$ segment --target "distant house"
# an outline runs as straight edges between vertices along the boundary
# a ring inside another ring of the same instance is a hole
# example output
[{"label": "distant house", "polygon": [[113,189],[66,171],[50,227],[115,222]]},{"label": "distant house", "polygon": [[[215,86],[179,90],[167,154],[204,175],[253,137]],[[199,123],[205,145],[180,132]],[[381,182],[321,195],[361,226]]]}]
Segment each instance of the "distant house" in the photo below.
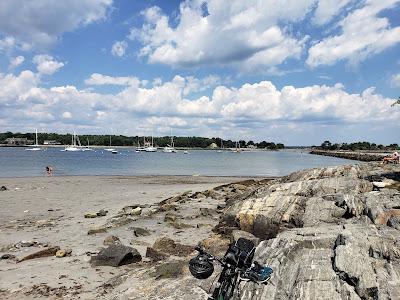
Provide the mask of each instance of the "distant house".
[{"label": "distant house", "polygon": [[43,144],[46,145],[61,145],[61,143],[56,141],[57,140],[44,140]]},{"label": "distant house", "polygon": [[219,148],[217,144],[215,143],[211,143],[209,146],[209,148],[214,149]]},{"label": "distant house", "polygon": [[28,145],[33,144],[33,141],[26,138],[8,138],[5,140],[5,144],[8,146],[24,146]]},{"label": "distant house", "polygon": [[255,145],[247,145],[246,148],[253,149],[257,149],[257,146]]}]

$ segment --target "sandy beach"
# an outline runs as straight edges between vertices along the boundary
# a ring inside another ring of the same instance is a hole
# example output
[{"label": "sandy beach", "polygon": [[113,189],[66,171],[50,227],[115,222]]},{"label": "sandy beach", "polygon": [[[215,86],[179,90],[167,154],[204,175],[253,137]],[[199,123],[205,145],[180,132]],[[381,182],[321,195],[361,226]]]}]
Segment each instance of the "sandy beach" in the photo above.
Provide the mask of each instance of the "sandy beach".
[{"label": "sandy beach", "polygon": [[[185,192],[193,194],[198,191],[205,191],[224,184],[247,179],[235,177],[158,176],[130,177],[71,176],[61,177],[1,178],[0,185],[8,188],[0,193],[0,255],[9,254],[13,259],[0,259],[0,298],[5,299],[55,298],[59,297],[66,298],[94,299],[99,297],[98,288],[112,278],[132,269],[132,266],[110,267],[91,267],[89,262],[92,255],[98,253],[103,244],[105,237],[112,235],[117,236],[123,244],[135,247],[144,258],[146,253],[146,247],[152,245],[156,239],[166,235],[183,244],[194,245],[210,235],[211,227],[217,223],[218,216],[209,217],[202,220],[186,221],[188,229],[181,230],[176,226],[166,226],[163,221],[164,215],[157,217],[129,218],[129,225],[116,226],[98,234],[87,234],[90,229],[101,227],[126,206],[139,205],[143,208],[142,216],[148,214],[158,202]],[[32,259],[17,263],[20,258],[52,246],[73,250],[68,257],[58,258],[54,256]],[[215,206],[219,203],[208,203],[204,201],[198,205],[190,205],[189,210]],[[94,218],[84,218],[85,213],[94,213],[103,210],[107,211],[106,216]],[[151,233],[147,236],[139,236],[134,232],[133,227],[140,227]],[[200,222],[205,226],[195,226]],[[185,214],[184,208],[180,213]],[[188,211],[189,216],[194,213]]]}]

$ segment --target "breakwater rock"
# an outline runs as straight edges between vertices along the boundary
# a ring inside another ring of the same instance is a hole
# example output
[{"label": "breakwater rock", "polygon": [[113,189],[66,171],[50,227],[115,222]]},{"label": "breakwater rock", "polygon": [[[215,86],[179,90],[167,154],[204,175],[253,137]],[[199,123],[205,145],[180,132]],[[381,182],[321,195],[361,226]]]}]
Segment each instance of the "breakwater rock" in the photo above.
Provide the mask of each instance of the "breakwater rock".
[{"label": "breakwater rock", "polygon": [[[263,240],[257,248],[255,259],[274,268],[273,277],[268,285],[262,286],[251,283],[241,284],[240,299],[400,299],[400,193],[399,189],[400,173],[400,165],[381,165],[377,163],[364,163],[357,165],[332,167],[315,169],[297,172],[265,184],[244,198],[228,199],[220,222],[214,230],[224,233],[235,228],[249,232]],[[371,182],[390,182],[381,189]]]},{"label": "breakwater rock", "polygon": [[362,161],[370,162],[373,161],[381,161],[386,155],[383,153],[373,153],[363,152],[341,151],[337,151],[317,150],[313,150],[308,153],[312,154],[325,156],[329,156],[347,159]]}]

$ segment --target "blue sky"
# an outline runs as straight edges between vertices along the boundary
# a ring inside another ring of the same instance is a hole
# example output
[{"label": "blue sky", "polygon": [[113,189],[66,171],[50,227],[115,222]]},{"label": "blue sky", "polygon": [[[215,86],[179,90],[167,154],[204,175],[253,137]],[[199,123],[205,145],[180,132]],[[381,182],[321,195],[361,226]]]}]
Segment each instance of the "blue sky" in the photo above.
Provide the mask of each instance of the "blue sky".
[{"label": "blue sky", "polygon": [[47,0],[28,1],[18,0],[3,0],[0,6],[0,131],[39,131],[91,133],[115,133],[130,135],[168,135],[171,129],[175,135],[219,136],[224,138],[282,142],[288,145],[319,144],[326,139],[336,142],[368,141],[387,144],[400,141],[400,106],[390,106],[400,94],[400,0],[355,1],[351,0],[221,1],[174,1],[76,0],[63,1]]}]

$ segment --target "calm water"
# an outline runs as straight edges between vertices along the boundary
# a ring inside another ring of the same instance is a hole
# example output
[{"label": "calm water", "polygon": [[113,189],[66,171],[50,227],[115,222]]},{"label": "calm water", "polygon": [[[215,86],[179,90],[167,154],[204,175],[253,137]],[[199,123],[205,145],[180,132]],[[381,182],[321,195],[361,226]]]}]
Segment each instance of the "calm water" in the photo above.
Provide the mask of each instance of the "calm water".
[{"label": "calm water", "polygon": [[121,149],[119,154],[114,154],[98,149],[94,151],[76,152],[64,152],[59,148],[49,148],[45,151],[26,151],[22,148],[0,148],[0,177],[14,177],[43,176],[45,167],[51,164],[54,168],[54,175],[192,175],[196,174],[205,175],[234,176],[278,176],[285,175],[297,170],[315,167],[350,164],[354,161],[329,157],[319,156],[290,150],[276,151],[231,153],[227,151],[222,153],[209,150],[192,150],[189,155],[182,152],[174,153],[146,153],[142,152],[137,153],[132,149]]}]

